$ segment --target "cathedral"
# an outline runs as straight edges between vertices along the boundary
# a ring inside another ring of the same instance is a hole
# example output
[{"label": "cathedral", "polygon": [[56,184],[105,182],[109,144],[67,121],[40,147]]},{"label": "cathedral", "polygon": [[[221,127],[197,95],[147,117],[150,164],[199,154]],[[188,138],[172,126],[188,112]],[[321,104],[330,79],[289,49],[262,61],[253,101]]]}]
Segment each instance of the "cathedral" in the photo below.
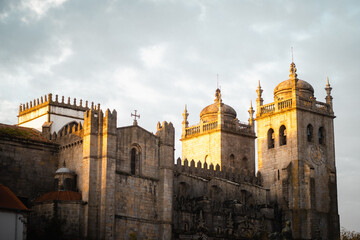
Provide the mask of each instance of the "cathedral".
[{"label": "cathedral", "polygon": [[[324,102],[316,100],[313,87],[307,82],[298,78],[295,64],[291,62],[289,79],[279,83],[274,90],[274,101],[264,105],[260,81],[256,91],[257,95],[255,111],[250,105],[248,122],[239,121],[236,111],[222,101],[221,91],[216,88],[214,101],[201,111],[199,123],[189,125],[186,106],[182,116],[182,158],[174,159],[175,131],[172,123],[158,122],[155,135],[138,125],[136,118],[131,126],[117,126],[117,111],[101,110],[100,105],[50,94],[20,105],[17,125],[0,124],[0,183],[9,188],[31,211],[24,213],[25,218],[24,239],[164,239],[212,239],[339,239],[339,218],[338,211],[333,120],[334,116],[330,84],[328,80],[325,88],[327,95]],[[256,152],[258,165],[256,170]]]}]

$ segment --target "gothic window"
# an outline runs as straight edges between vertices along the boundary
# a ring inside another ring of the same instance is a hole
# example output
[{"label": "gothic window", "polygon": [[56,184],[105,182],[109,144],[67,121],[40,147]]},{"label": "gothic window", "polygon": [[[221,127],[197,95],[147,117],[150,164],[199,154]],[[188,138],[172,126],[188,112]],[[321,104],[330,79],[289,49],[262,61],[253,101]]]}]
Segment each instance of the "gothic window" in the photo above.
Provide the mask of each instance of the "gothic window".
[{"label": "gothic window", "polygon": [[242,162],[243,169],[244,168],[248,167],[247,166],[247,164],[248,160],[247,157],[243,157]]},{"label": "gothic window", "polygon": [[269,148],[274,148],[275,139],[274,132],[274,131],[271,127],[268,131],[268,148],[271,149]]},{"label": "gothic window", "polygon": [[136,148],[135,147],[131,149],[131,173],[132,175],[139,174],[140,172],[140,151]]},{"label": "gothic window", "polygon": [[320,127],[318,133],[319,144],[325,144],[325,131],[324,127]]},{"label": "gothic window", "polygon": [[283,124],[280,128],[279,133],[279,145],[282,146],[287,144],[287,140],[286,138],[287,134],[286,132],[286,128]]},{"label": "gothic window", "polygon": [[231,154],[230,157],[230,164],[233,168],[235,164],[235,158],[234,154]]},{"label": "gothic window", "polygon": [[312,142],[313,138],[313,127],[310,123],[307,127],[307,140],[308,142]]}]

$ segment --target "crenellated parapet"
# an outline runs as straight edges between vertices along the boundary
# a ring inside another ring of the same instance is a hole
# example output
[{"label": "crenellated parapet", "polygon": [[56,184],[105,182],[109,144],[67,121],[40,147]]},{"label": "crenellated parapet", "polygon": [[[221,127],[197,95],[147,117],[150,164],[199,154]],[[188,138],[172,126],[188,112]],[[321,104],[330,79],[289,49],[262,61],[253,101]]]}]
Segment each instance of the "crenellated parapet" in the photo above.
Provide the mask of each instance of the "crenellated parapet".
[{"label": "crenellated parapet", "polygon": [[[78,103],[76,98],[71,99],[69,96],[66,101],[64,96],[61,96],[61,100],[60,100],[58,95],[55,95],[55,97],[53,100],[53,95],[54,94],[50,93],[46,95],[23,104],[20,104],[19,109],[19,116],[35,110],[48,105],[63,107],[76,110],[82,110],[82,111],[86,110],[90,108],[89,104],[87,100],[86,99],[85,104],[81,98]],[[92,102],[90,107],[94,107],[94,103]]]},{"label": "crenellated parapet", "polygon": [[196,163],[193,159],[189,162],[186,158],[183,162],[179,157],[174,167],[174,171],[178,173],[183,173],[192,175],[206,179],[210,179],[215,177],[228,180],[237,183],[247,183],[259,186],[262,186],[262,178],[260,173],[258,172],[257,176],[253,175],[249,170],[243,169],[238,169],[226,168],[226,166],[222,166],[221,169],[219,164],[213,165],[212,162],[209,166],[206,162],[203,165],[200,160]]}]

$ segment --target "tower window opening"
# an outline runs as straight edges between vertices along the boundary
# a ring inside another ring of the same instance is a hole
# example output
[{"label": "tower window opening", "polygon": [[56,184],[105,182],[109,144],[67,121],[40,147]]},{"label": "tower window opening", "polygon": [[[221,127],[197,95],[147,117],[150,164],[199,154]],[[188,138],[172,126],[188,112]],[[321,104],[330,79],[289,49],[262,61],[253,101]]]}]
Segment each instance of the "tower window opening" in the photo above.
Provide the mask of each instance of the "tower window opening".
[{"label": "tower window opening", "polygon": [[283,124],[280,128],[279,133],[279,145],[282,146],[287,144],[287,141],[286,136],[287,138],[286,128]]},{"label": "tower window opening", "polygon": [[318,136],[319,144],[325,144],[325,131],[324,127],[320,127],[318,132]]},{"label": "tower window opening", "polygon": [[275,142],[274,130],[271,128],[268,130],[268,147],[269,149],[274,148]]},{"label": "tower window opening", "polygon": [[307,140],[308,142],[312,142],[313,140],[313,128],[311,124],[310,123],[307,127]]}]

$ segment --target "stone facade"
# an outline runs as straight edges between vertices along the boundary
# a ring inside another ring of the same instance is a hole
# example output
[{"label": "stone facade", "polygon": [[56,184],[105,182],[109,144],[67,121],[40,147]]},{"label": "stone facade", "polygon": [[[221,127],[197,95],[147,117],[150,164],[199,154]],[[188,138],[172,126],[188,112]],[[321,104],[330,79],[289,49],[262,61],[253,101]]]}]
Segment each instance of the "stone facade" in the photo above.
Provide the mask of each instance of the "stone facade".
[{"label": "stone facade", "polygon": [[[291,64],[290,78],[276,86],[274,94],[274,103],[263,105],[261,85],[257,89],[258,96],[256,110],[257,136],[255,132],[254,110],[250,107],[249,111],[250,117],[247,123],[240,122],[234,109],[222,102],[220,89],[216,90],[214,103],[204,108],[200,115],[200,124],[189,126],[187,109],[183,112],[182,145],[182,158],[174,162],[174,144],[175,130],[171,122],[158,123],[156,134],[151,133],[139,126],[135,120],[133,126],[117,127],[117,111],[102,111],[99,105],[84,106],[58,99],[52,100],[51,94],[41,100],[22,105],[19,110],[19,125],[42,130],[41,134],[29,128],[0,125],[0,182],[8,186],[34,210],[29,223],[35,223],[54,216],[67,220],[63,228],[65,238],[103,239],[232,239],[267,238],[271,232],[281,238],[281,231],[292,234],[294,239],[337,239],[339,235],[339,217],[337,211],[337,199],[332,100],[330,84],[326,88],[327,94],[326,103],[316,101],[311,84],[297,78],[295,64]],[[258,171],[255,174],[255,141],[257,137]]]}]

